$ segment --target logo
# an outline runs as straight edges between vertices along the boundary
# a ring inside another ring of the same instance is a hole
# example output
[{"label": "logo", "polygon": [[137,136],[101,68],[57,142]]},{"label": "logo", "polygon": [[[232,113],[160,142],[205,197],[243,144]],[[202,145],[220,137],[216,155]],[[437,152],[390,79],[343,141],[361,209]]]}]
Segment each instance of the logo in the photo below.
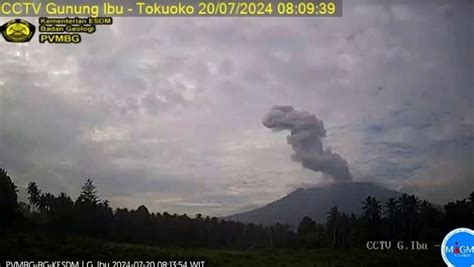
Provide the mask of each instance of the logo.
[{"label": "logo", "polygon": [[448,233],[443,240],[441,247],[441,253],[444,261],[448,266],[453,267],[469,267],[474,266],[474,231],[470,229],[466,228],[458,228]]},{"label": "logo", "polygon": [[35,26],[28,22],[24,20],[20,19],[15,19],[6,23],[0,27],[3,36],[7,42],[20,43],[25,42],[29,42],[32,38],[35,32]]}]

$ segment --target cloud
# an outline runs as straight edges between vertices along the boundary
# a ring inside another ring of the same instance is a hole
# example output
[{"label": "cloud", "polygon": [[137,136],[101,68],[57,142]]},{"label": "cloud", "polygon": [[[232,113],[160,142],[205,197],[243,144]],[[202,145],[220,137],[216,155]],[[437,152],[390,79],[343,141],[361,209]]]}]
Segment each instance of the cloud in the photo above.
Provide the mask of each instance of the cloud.
[{"label": "cloud", "polygon": [[296,111],[292,106],[273,106],[263,119],[263,125],[268,128],[276,130],[290,130],[290,134],[287,138],[287,142],[292,146],[294,153],[292,156],[293,160],[302,163],[303,167],[316,171],[320,171],[331,176],[337,181],[348,181],[352,180],[347,163],[339,154],[335,153],[330,150],[323,147],[322,139],[327,135],[322,121],[318,119],[315,115],[306,112]]},{"label": "cloud", "polygon": [[[472,165],[459,164],[472,158],[474,117],[473,108],[473,48],[472,1],[415,4],[396,1],[386,2],[368,1],[345,1],[343,18],[115,18],[113,26],[100,26],[93,35],[84,36],[81,44],[74,46],[57,46],[35,43],[2,46],[0,68],[0,166],[9,170],[21,190],[29,180],[36,180],[43,190],[77,195],[84,177],[94,177],[100,193],[116,206],[136,207],[145,203],[150,210],[221,215],[251,205],[260,205],[283,196],[299,184],[313,185],[324,181],[321,174],[302,168],[287,158],[292,149],[282,141],[284,133],[269,134],[258,119],[275,103],[285,103],[314,114],[326,123],[325,147],[344,155],[355,180],[374,180],[395,188],[416,184],[420,194],[431,200],[442,201],[465,196],[465,181],[472,178]],[[177,203],[219,203],[220,207],[183,207]],[[441,198],[429,181],[442,185],[446,195]],[[174,203],[154,201],[160,199],[178,199]],[[449,159],[442,168],[438,163]]]}]

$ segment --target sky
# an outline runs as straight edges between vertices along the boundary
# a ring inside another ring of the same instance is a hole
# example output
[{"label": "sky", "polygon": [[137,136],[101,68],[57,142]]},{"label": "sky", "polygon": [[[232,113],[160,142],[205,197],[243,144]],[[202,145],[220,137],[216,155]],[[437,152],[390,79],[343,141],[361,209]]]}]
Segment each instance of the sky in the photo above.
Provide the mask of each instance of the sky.
[{"label": "sky", "polygon": [[331,177],[305,168],[291,159],[292,149],[286,142],[287,131],[272,131],[262,125],[262,119],[273,105],[291,105],[297,110],[310,112],[323,121],[326,132],[323,144],[347,161],[354,181],[371,181],[439,203],[466,197],[474,188],[474,42],[474,6],[466,1],[384,1],[345,1],[343,18],[117,18],[112,26],[99,26],[96,33],[82,38],[78,45],[54,45],[35,42],[17,45],[0,42],[0,166],[10,173],[22,196],[29,181],[35,181],[43,191],[55,193],[65,192],[76,198],[85,177],[93,178],[103,199],[108,199],[113,207],[135,208],[144,203],[151,211],[222,216],[254,208],[279,198],[300,187],[311,187],[331,182]]}]

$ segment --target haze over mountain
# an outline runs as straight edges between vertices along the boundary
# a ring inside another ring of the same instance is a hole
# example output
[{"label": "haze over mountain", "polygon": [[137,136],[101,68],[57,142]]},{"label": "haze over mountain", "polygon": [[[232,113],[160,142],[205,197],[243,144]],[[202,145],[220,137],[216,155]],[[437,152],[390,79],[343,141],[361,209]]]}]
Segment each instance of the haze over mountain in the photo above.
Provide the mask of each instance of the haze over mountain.
[{"label": "haze over mountain", "polygon": [[259,208],[249,211],[228,216],[226,219],[234,220],[247,223],[270,224],[277,222],[289,224],[295,228],[304,216],[308,216],[319,222],[325,221],[329,209],[334,206],[337,206],[339,210],[347,214],[353,213],[357,214],[362,211],[362,201],[369,195],[374,197],[382,203],[390,197],[398,197],[401,193],[397,191],[391,190],[369,182],[341,182],[339,183],[334,183],[320,187],[310,188],[306,189],[300,188],[284,197]]}]

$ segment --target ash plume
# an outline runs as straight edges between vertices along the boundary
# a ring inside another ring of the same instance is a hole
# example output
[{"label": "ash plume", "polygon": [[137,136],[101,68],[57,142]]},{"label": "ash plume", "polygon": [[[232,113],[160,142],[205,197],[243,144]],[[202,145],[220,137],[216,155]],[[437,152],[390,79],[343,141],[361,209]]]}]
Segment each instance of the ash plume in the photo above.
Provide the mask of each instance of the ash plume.
[{"label": "ash plume", "polygon": [[326,131],[324,127],[323,122],[314,115],[304,111],[297,111],[291,106],[273,106],[265,116],[262,121],[265,127],[275,130],[290,130],[290,135],[287,136],[287,141],[292,147],[294,152],[292,159],[301,163],[303,167],[315,171],[319,171],[334,178],[335,181],[348,181],[352,180],[352,176],[349,171],[347,161],[338,154],[333,152],[329,149],[323,148],[322,138],[326,136]]}]

